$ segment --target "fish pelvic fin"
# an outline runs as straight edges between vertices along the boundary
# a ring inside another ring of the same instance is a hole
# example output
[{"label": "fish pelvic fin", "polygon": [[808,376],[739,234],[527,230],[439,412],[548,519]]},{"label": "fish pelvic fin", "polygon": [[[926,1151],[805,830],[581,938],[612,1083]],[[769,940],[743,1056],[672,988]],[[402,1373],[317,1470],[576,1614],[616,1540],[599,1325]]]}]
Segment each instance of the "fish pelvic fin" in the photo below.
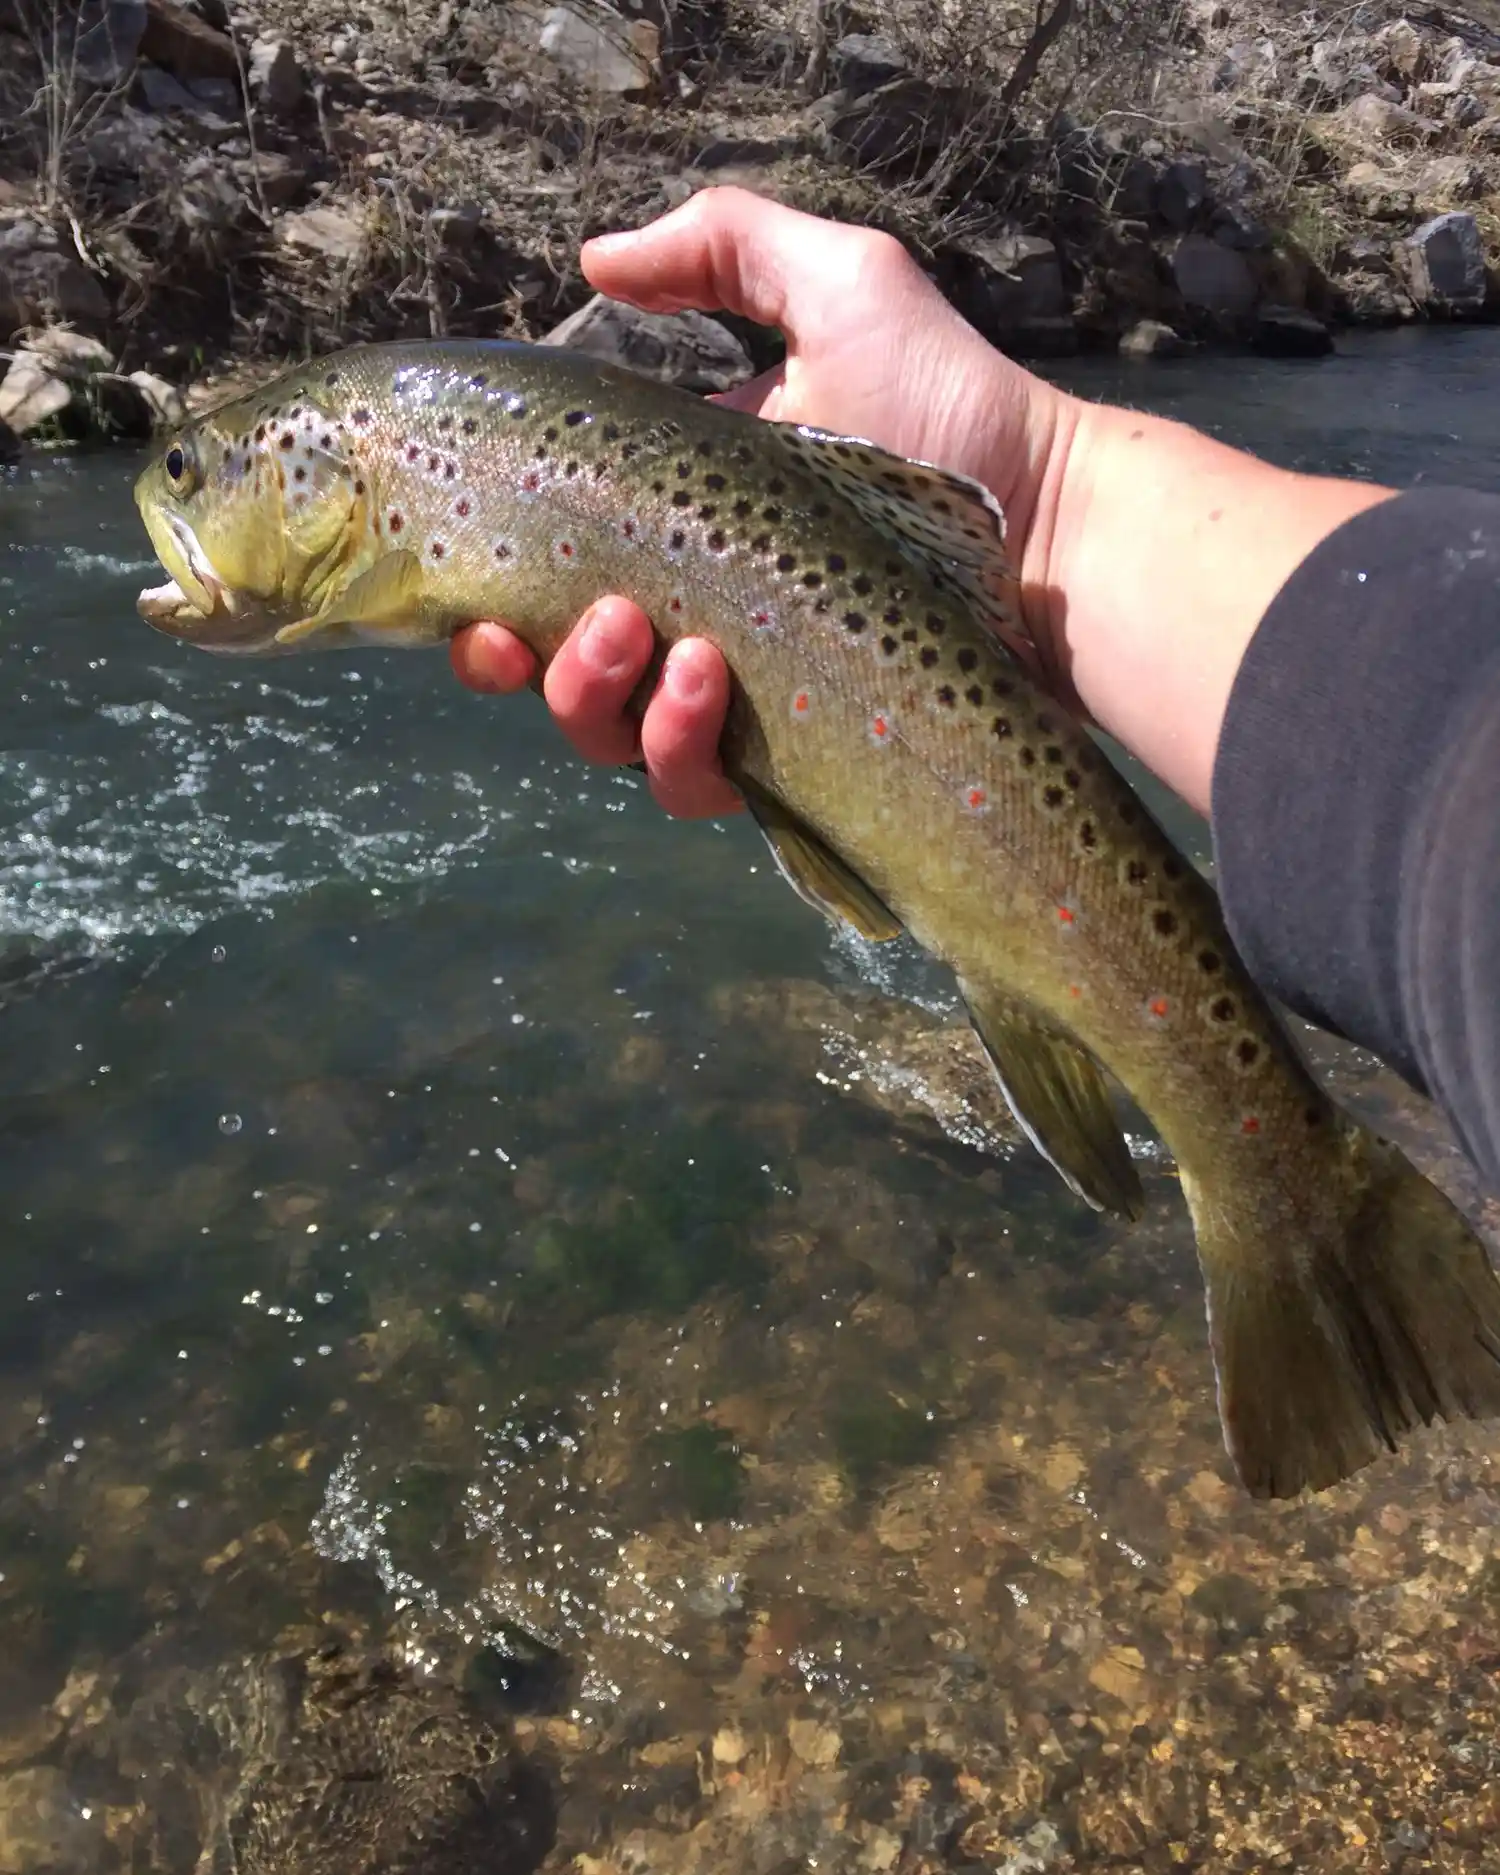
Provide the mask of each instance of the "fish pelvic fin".
[{"label": "fish pelvic fin", "polygon": [[737,782],[783,877],[804,900],[834,922],[845,923],[870,942],[887,942],[902,935],[904,927],[868,884],[809,827],[764,790],[740,777]]},{"label": "fish pelvic fin", "polygon": [[1397,1446],[1413,1429],[1439,1421],[1500,1416],[1500,1288],[1484,1247],[1456,1207],[1390,1144],[1351,1128],[1355,1173],[1353,1197],[1341,1206],[1334,1190],[1322,1210],[1323,1223],[1299,1242],[1266,1242],[1265,1226],[1255,1219],[1244,1229],[1206,1202],[1204,1193],[1183,1174],[1197,1229],[1225,1444],[1245,1489],[1260,1498],[1285,1498],[1328,1488]]},{"label": "fish pelvic fin", "polygon": [[1020,603],[1020,588],[1006,554],[1004,512],[991,490],[970,477],[890,453],[862,439],[841,436],[806,426],[786,427],[785,447],[815,462],[818,472],[918,569],[959,590],[978,619],[1008,649],[1032,645]]},{"label": "fish pelvic fin", "polygon": [[960,986],[975,1027],[1017,1124],[1073,1191],[1095,1209],[1135,1221],[1144,1213],[1144,1191],[1112,1104],[1103,1072],[1088,1051],[1007,995],[962,982]]}]

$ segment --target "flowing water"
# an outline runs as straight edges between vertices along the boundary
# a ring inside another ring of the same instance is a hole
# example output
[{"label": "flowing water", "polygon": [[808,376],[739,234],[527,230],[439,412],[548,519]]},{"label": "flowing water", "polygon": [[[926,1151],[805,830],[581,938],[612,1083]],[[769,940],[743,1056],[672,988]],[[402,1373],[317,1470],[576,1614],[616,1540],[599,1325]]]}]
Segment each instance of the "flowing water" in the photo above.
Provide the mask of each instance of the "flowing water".
[{"label": "flowing water", "polygon": [[[1311,1504],[1256,1507],[1233,1489],[1219,1442],[1191,1238],[1170,1167],[1140,1138],[1151,1210],[1133,1232],[1096,1221],[1012,1135],[960,1038],[949,984],[917,955],[839,941],[779,881],[748,824],[669,825],[634,778],[573,763],[536,701],[468,697],[437,654],[223,664],[157,639],[132,614],[152,564],[128,497],[134,459],[33,457],[0,491],[0,1871],[389,1866],[328,1824],[351,1777],[377,1807],[396,1760],[353,1753],[295,1803],[321,1706],[287,1721],[284,1685],[335,1635],[422,1712],[437,1771],[411,1786],[436,1815],[477,1803],[478,1840],[412,1867],[624,1871],[1486,1868],[1500,1757],[1500,1434],[1443,1431]],[[1078,389],[1165,410],[1301,468],[1499,487],[1500,336],[1461,331],[1364,338],[1318,366],[1196,361],[1144,370],[1078,365]],[[1445,1140],[1352,1051],[1319,1043],[1318,1061],[1352,1099],[1381,1103],[1465,1190]],[[505,1777],[460,1800],[442,1755],[503,1739]]]}]

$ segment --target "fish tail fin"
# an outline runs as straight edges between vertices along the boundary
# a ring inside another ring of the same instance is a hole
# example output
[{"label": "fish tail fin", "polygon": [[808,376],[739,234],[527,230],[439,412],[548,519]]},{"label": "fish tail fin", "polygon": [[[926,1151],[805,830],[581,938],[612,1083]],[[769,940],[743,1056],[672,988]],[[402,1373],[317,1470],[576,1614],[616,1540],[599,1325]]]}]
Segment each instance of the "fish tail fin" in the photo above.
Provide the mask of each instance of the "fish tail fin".
[{"label": "fish tail fin", "polygon": [[1355,1178],[1328,1192],[1316,1226],[1297,1241],[1268,1243],[1265,1229],[1212,1210],[1199,1193],[1195,1209],[1225,1442],[1243,1484],[1256,1497],[1287,1497],[1333,1485],[1399,1444],[1404,1434],[1436,1420],[1500,1417],[1500,1286],[1483,1245],[1455,1205],[1387,1143],[1359,1131],[1350,1137]]}]

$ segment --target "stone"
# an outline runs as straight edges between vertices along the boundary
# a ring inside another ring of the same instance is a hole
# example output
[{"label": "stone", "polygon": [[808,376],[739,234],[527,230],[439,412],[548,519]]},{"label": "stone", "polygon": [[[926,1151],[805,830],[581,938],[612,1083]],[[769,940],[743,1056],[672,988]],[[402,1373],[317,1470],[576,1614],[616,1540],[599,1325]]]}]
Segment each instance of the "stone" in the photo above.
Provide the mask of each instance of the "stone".
[{"label": "stone", "polygon": [[87,389],[87,398],[94,425],[103,435],[130,440],[148,440],[159,428],[155,406],[143,387],[131,376],[108,372],[90,378]]},{"label": "stone", "polygon": [[1265,224],[1243,207],[1225,203],[1215,209],[1209,227],[1212,238],[1220,244],[1241,252],[1252,252],[1267,249],[1271,244],[1271,235]]},{"label": "stone", "polygon": [[1305,358],[1326,356],[1334,350],[1332,335],[1323,323],[1305,310],[1289,307],[1263,306],[1257,310],[1250,339],[1251,347],[1261,355],[1284,358]]},{"label": "stone", "polygon": [[938,257],[939,282],[966,318],[987,336],[1009,335],[1024,324],[1067,317],[1072,311],[1056,246],[1045,238],[1012,231],[993,236],[976,236],[962,241]]},{"label": "stone", "polygon": [[1338,284],[1345,314],[1353,323],[1383,326],[1401,323],[1413,317],[1416,309],[1410,297],[1387,272],[1366,269],[1353,272]]},{"label": "stone", "polygon": [[90,1853],[101,1834],[91,1829],[70,1791],[65,1773],[55,1766],[35,1766],[0,1777],[0,1875],[62,1875],[97,1865],[98,1852]]},{"label": "stone", "polygon": [[598,295],[546,335],[541,343],[572,348],[595,358],[622,365],[644,376],[702,394],[725,391],[749,380],[754,370],[744,347],[724,326],[707,315],[693,311],[669,315],[648,313]]},{"label": "stone", "polygon": [[78,34],[74,49],[77,74],[88,84],[102,88],[118,84],[128,75],[136,58],[147,20],[147,0],[105,0],[99,18]]},{"label": "stone", "polygon": [[24,327],[60,321],[75,327],[104,328],[110,318],[110,304],[97,277],[74,258],[53,248],[41,247],[7,254],[0,250],[0,339]]},{"label": "stone", "polygon": [[283,216],[276,227],[282,244],[343,264],[352,263],[363,253],[366,236],[365,218],[354,208],[317,207]]},{"label": "stone", "polygon": [[115,359],[108,347],[95,337],[60,327],[43,330],[28,341],[25,351],[40,357],[54,374],[72,381],[81,381],[97,373],[114,370]]},{"label": "stone", "polygon": [[1179,159],[1167,165],[1157,180],[1154,205],[1156,215],[1166,226],[1180,232],[1190,228],[1208,201],[1208,171],[1202,163]]},{"label": "stone", "polygon": [[181,423],[186,413],[185,402],[180,392],[166,381],[143,369],[129,373],[129,381],[136,386],[150,409],[153,428],[159,430],[171,428]]},{"label": "stone", "polygon": [[178,80],[168,72],[151,64],[142,64],[136,73],[135,94],[146,110],[156,113],[183,112],[197,114],[202,107],[201,102]]},{"label": "stone", "polygon": [[1180,356],[1187,348],[1185,341],[1172,327],[1160,321],[1145,319],[1130,327],[1121,337],[1118,348],[1121,356],[1134,359],[1152,359]]},{"label": "stone", "polygon": [[1426,40],[1410,21],[1401,18],[1384,27],[1374,35],[1373,43],[1380,50],[1386,68],[1392,75],[1409,83],[1416,83],[1428,70]]},{"label": "stone", "polygon": [[1253,310],[1257,297],[1256,280],[1244,255],[1200,234],[1187,234],[1177,244],[1171,259],[1173,279],[1185,305],[1228,318],[1245,317]]},{"label": "stone", "polygon": [[1364,135],[1390,140],[1420,140],[1435,133],[1439,126],[1403,105],[1370,92],[1355,99],[1343,108],[1342,117],[1349,128]]},{"label": "stone", "polygon": [[1470,129],[1485,120],[1489,107],[1488,103],[1475,94],[1467,92],[1458,92],[1450,101],[1447,111],[1447,121],[1456,128],[1463,130]]},{"label": "stone", "polygon": [[262,197],[267,208],[277,210],[289,207],[308,189],[308,174],[301,161],[283,152],[258,149],[254,156],[240,159],[232,165],[233,176],[246,195]]},{"label": "stone", "polygon": [[573,77],[600,93],[629,97],[645,95],[652,90],[659,72],[660,34],[654,24],[645,20],[627,21],[607,7],[584,0],[569,0],[569,4],[554,6],[546,12],[539,40],[540,49]]},{"label": "stone", "polygon": [[479,204],[470,202],[455,206],[435,208],[427,215],[428,226],[438,246],[450,251],[459,252],[471,249],[483,225],[483,210]]},{"label": "stone", "polygon": [[44,361],[31,353],[23,352],[16,355],[0,383],[0,417],[17,435],[27,435],[60,416],[71,406],[73,393],[69,386],[49,369]]},{"label": "stone", "polygon": [[874,35],[848,34],[835,43],[830,55],[829,70],[835,86],[857,96],[909,75],[909,65],[891,41]]},{"label": "stone", "polygon": [[294,49],[287,41],[261,37],[251,43],[246,63],[249,93],[257,106],[273,114],[287,114],[296,110],[305,97],[306,87],[301,66]]},{"label": "stone", "polygon": [[1484,249],[1478,224],[1471,212],[1451,211],[1428,220],[1396,248],[1396,260],[1417,305],[1427,311],[1478,313],[1484,309],[1489,288]]},{"label": "stone", "polygon": [[915,173],[955,141],[972,118],[972,105],[966,93],[956,86],[941,86],[910,76],[857,97],[843,90],[830,94],[809,110],[808,117],[823,128],[833,152],[858,168]]},{"label": "stone", "polygon": [[1424,205],[1467,201],[1481,196],[1485,190],[1484,171],[1470,159],[1458,156],[1432,158],[1422,169],[1416,178],[1415,193],[1417,201]]},{"label": "stone", "polygon": [[1341,181],[1343,189],[1362,212],[1375,219],[1409,221],[1415,212],[1415,195],[1409,181],[1372,162],[1362,162],[1353,166]]},{"label": "stone", "polygon": [[239,72],[233,44],[228,35],[207,23],[198,13],[174,0],[146,0],[147,19],[137,48],[140,57],[185,82],[195,78],[222,78],[238,84]]}]

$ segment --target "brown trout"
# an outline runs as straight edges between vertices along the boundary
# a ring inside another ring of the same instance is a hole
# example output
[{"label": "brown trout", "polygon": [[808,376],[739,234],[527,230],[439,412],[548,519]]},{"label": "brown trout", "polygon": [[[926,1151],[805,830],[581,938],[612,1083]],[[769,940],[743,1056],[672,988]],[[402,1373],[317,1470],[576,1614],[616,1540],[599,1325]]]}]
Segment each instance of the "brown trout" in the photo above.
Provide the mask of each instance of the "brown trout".
[{"label": "brown trout", "polygon": [[1288,1496],[1339,1481],[1422,1422],[1500,1413],[1500,1284],[1462,1215],[1395,1150],[1332,1106],[1236,956],[1213,893],[1093,742],[999,641],[1018,624],[998,505],[979,484],[851,438],[759,421],[563,350],[463,342],[365,346],[313,361],[187,425],[139,480],[136,499],[172,584],[141,595],[140,611],[158,629],[214,652],[252,656],[355,645],[433,646],[476,617],[506,618],[545,660],[594,598],[619,591],[641,604],[666,642],[691,632],[719,645],[734,677],[723,753],[785,876],[814,907],[877,941],[908,933],[953,969],[1016,1120],[1075,1193],[1100,1210],[1136,1218],[1144,1201],[1101,1064],[1145,1112],[1174,1156],[1196,1231],[1226,1445],[1245,1487],[1259,1496]]}]

